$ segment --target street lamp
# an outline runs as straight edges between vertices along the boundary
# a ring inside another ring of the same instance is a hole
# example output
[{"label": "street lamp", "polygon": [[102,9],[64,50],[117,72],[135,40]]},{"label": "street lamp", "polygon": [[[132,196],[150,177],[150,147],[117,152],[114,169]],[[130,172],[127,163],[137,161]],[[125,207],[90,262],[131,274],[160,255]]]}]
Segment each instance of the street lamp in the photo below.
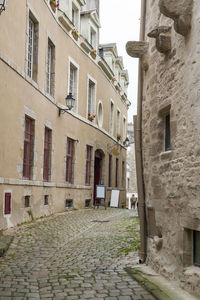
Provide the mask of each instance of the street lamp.
[{"label": "street lamp", "polygon": [[1,15],[2,11],[4,11],[6,7],[7,1],[8,0],[0,0],[0,13]]},{"label": "street lamp", "polygon": [[71,92],[70,92],[65,99],[66,101],[66,107],[68,108],[64,109],[59,107],[58,110],[59,108],[59,116],[62,115],[60,114],[66,112],[70,110],[74,107],[75,99],[73,97]]},{"label": "street lamp", "polygon": [[129,140],[127,136],[123,143],[124,146],[127,147],[129,146]]}]

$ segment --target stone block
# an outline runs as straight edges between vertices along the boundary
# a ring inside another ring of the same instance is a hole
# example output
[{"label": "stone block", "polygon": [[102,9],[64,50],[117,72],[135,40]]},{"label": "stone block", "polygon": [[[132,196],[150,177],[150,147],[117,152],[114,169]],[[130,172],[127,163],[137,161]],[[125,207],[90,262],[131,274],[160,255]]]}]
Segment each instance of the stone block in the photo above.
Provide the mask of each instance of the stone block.
[{"label": "stone block", "polygon": [[126,46],[126,50],[129,56],[139,58],[141,57],[147,52],[148,48],[148,43],[141,41],[130,41],[128,42],[127,42]]}]

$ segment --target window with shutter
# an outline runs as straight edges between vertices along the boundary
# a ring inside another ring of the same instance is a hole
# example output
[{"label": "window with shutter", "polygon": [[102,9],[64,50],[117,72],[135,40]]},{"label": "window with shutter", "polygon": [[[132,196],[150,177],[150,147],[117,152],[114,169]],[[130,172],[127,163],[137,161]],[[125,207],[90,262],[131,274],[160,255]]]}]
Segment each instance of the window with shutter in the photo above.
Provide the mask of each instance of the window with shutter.
[{"label": "window with shutter", "polygon": [[11,193],[5,193],[5,197],[4,208],[4,213],[5,215],[10,214],[11,214]]},{"label": "window with shutter", "polygon": [[73,177],[73,171],[74,155],[74,140],[70,138],[67,138],[67,148],[66,165],[66,181],[70,183],[73,183],[74,178]]},{"label": "window with shutter", "polygon": [[44,148],[44,154],[43,171],[43,180],[46,181],[50,181],[51,171],[51,157],[52,139],[52,132],[49,128],[45,127],[45,131]]},{"label": "window with shutter", "polygon": [[86,185],[90,185],[91,170],[91,166],[92,152],[92,147],[88,145],[87,146],[86,162],[86,174],[85,183]]},{"label": "window with shutter", "polygon": [[34,137],[34,120],[30,119],[29,117],[25,116],[25,125],[24,144],[24,149],[23,168],[23,177],[30,180],[32,176],[33,157]]}]

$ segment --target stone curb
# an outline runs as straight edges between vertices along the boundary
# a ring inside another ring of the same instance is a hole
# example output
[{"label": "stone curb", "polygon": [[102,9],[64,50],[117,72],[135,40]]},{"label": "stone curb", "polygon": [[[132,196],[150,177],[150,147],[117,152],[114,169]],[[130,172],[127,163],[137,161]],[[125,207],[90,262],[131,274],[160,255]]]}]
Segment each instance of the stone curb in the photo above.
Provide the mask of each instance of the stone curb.
[{"label": "stone curb", "polygon": [[173,286],[170,282],[162,278],[157,274],[158,275],[152,274],[148,274],[150,273],[146,271],[145,267],[135,267],[133,268],[125,268],[125,270],[128,274],[129,276],[135,280],[142,286],[152,295],[158,300],[189,300],[187,299],[193,300],[198,299],[178,287]]}]

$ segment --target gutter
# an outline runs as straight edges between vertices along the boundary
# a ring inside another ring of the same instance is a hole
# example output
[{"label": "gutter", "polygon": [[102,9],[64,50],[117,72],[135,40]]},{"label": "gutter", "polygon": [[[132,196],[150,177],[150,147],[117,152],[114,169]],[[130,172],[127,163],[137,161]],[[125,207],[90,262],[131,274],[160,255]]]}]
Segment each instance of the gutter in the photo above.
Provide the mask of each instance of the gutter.
[{"label": "gutter", "polygon": [[[145,196],[144,185],[143,174],[143,170],[142,147],[142,110],[143,88],[143,76],[142,63],[140,58],[139,63],[138,86],[138,94],[137,115],[135,135],[136,146],[135,144],[136,162],[137,177],[138,193],[138,206],[140,222],[140,235],[141,241],[140,260],[141,264],[145,262],[147,255],[147,224],[146,217]],[[146,0],[141,0],[141,11],[140,34],[140,41],[144,41],[145,35],[145,28],[146,6]]]}]

